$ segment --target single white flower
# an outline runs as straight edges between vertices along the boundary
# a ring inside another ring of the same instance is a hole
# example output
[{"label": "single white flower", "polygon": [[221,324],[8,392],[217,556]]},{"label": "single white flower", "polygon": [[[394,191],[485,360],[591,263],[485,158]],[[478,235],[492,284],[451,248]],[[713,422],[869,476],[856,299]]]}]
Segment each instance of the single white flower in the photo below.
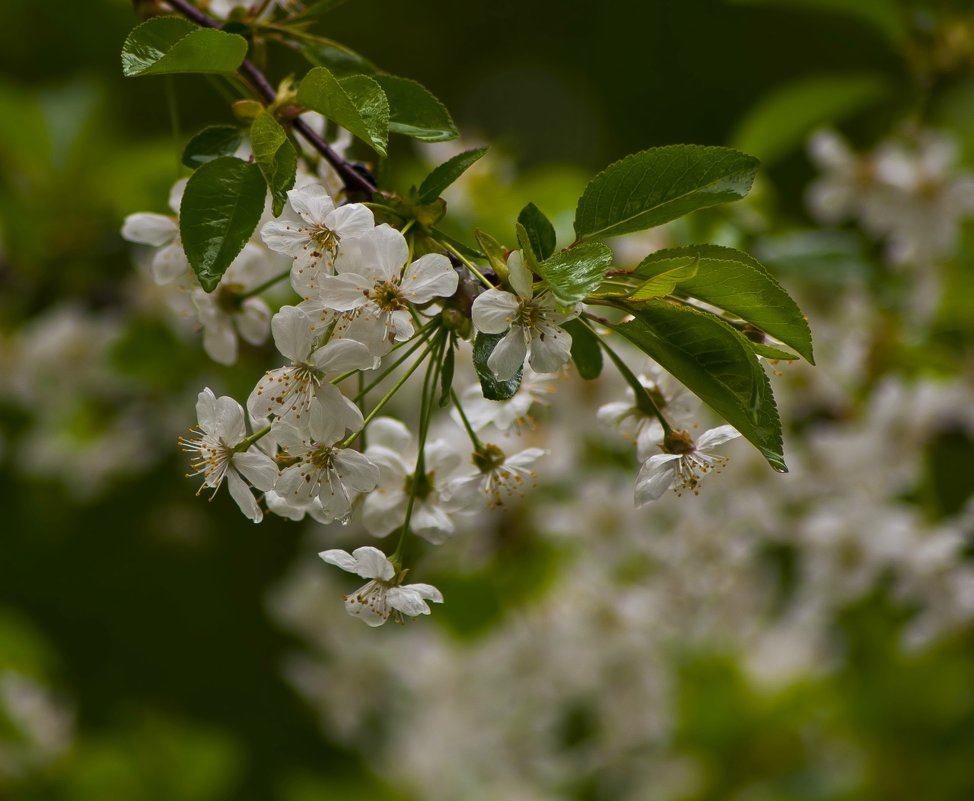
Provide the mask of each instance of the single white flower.
[{"label": "single white flower", "polygon": [[[127,241],[157,248],[151,262],[151,270],[155,283],[162,285],[170,283],[189,271],[189,264],[184,252],[180,236],[178,217],[145,212],[128,215],[125,219],[120,235]],[[171,210],[177,215],[186,180],[181,178],[174,186],[170,194],[169,203]]]},{"label": "single white flower", "polygon": [[445,442],[438,440],[427,443],[424,452],[425,473],[414,481],[417,459],[417,449],[409,431],[401,422],[388,418],[377,418],[368,427],[369,445],[365,452],[368,458],[379,467],[379,477],[377,489],[367,496],[363,505],[363,524],[368,531],[378,537],[385,536],[403,525],[410,495],[414,495],[413,509],[410,524],[411,530],[433,544],[439,544],[454,533],[455,527],[444,505],[442,493],[460,462],[460,454]]},{"label": "single white flower", "polygon": [[358,494],[371,491],[376,487],[379,477],[379,469],[363,454],[335,443],[314,440],[306,428],[299,429],[287,424],[281,424],[275,428],[278,442],[286,452],[287,456],[298,461],[283,470],[274,487],[274,491],[290,505],[296,507],[310,507],[317,497],[321,506],[321,517],[315,519],[331,521],[345,520],[351,512],[352,499]]},{"label": "single white flower", "polygon": [[451,509],[474,511],[486,506],[502,506],[515,496],[523,496],[527,488],[537,480],[533,467],[534,463],[549,452],[540,448],[529,448],[508,457],[497,445],[489,444],[473,454],[473,462],[477,469],[453,479],[447,486],[444,495]]},{"label": "single white flower", "polygon": [[332,272],[337,254],[344,248],[348,239],[361,235],[373,229],[375,223],[372,211],[362,204],[348,204],[336,207],[332,198],[321,184],[311,184],[287,192],[289,206],[280,219],[268,222],[261,230],[261,236],[267,248],[295,259],[290,277],[295,291],[305,299],[317,296],[322,275]]},{"label": "single white flower", "polygon": [[407,265],[409,250],[405,237],[397,230],[385,224],[347,242],[337,257],[334,275],[321,278],[321,303],[323,308],[346,315],[351,320],[345,335],[365,342],[376,356],[384,355],[391,347],[393,342],[407,340],[413,335],[414,329],[409,304],[421,305],[440,297],[449,297],[456,291],[459,279],[448,258],[441,254],[429,253]]},{"label": "single white flower", "polygon": [[348,430],[358,430],[363,422],[361,411],[329,380],[347,371],[373,367],[373,359],[365,345],[349,339],[333,339],[321,347],[315,348],[314,326],[310,318],[299,308],[285,305],[272,319],[274,341],[279,351],[292,362],[288,365],[268,371],[258,382],[248,400],[248,408],[255,417],[277,416],[298,425],[308,419],[312,436],[319,441],[335,442]]},{"label": "single white flower", "polygon": [[648,503],[661,497],[673,485],[678,495],[687,490],[697,494],[702,475],[713,470],[719,470],[729,457],[712,455],[708,451],[741,435],[731,425],[724,425],[702,433],[696,444],[686,431],[675,431],[666,436],[661,446],[666,452],[654,455],[644,461],[636,478],[635,497],[637,507],[641,507]]},{"label": "single white flower", "polygon": [[246,517],[257,523],[262,519],[262,513],[247,482],[260,491],[270,491],[278,477],[277,466],[271,458],[256,448],[238,451],[237,446],[247,437],[244,410],[234,399],[227,396],[217,398],[208,387],[199,393],[196,407],[199,427],[192,437],[178,439],[184,450],[194,454],[190,465],[194,471],[191,475],[203,475],[203,487],[211,487],[215,494],[225,478],[230,493]]},{"label": "single white flower", "polygon": [[[600,407],[597,412],[597,419],[599,423],[620,432],[624,438],[636,442],[638,459],[645,460],[656,450],[657,443],[663,438],[664,432],[658,417],[644,406],[636,403],[635,394],[631,387],[626,387],[626,401],[611,402]],[[638,379],[657,408],[666,415],[668,422],[675,427],[683,427],[689,423],[697,399],[681,385],[661,370],[656,370],[652,376],[639,375]]]},{"label": "single white flower", "polygon": [[571,336],[559,325],[578,315],[577,311],[565,313],[558,310],[553,296],[547,290],[534,297],[532,284],[533,276],[524,263],[521,251],[513,251],[508,259],[509,281],[516,294],[495,288],[488,290],[477,297],[472,306],[473,325],[480,331],[487,334],[506,334],[496,345],[487,362],[488,366],[499,380],[511,379],[523,365],[526,355],[533,370],[544,374],[558,371],[570,359]]},{"label": "single white flower", "polygon": [[379,549],[371,546],[363,546],[350,553],[335,548],[318,553],[323,560],[370,581],[344,599],[347,612],[354,617],[358,617],[370,626],[375,627],[384,624],[392,612],[410,616],[431,613],[427,601],[442,603],[443,597],[440,591],[432,585],[422,583],[405,585],[400,584],[405,572],[397,574],[395,566]]}]

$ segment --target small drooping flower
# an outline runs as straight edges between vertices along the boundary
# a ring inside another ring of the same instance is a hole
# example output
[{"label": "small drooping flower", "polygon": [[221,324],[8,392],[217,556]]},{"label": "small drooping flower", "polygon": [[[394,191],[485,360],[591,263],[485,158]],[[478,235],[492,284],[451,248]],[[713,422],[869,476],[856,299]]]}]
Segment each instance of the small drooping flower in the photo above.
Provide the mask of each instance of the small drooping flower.
[{"label": "small drooping flower", "polygon": [[321,502],[320,517],[315,514],[315,519],[328,521],[345,520],[351,512],[352,499],[358,494],[368,492],[375,488],[379,479],[379,468],[361,453],[336,443],[313,439],[306,428],[299,429],[285,423],[274,428],[278,443],[294,463],[283,470],[273,489],[288,505],[299,508],[312,506],[316,498]]},{"label": "small drooping flower", "polygon": [[[125,219],[120,235],[127,241],[157,248],[152,258],[151,269],[155,283],[160,285],[169,284],[189,271],[189,266],[181,241],[177,217],[147,212],[129,214]],[[178,214],[180,202],[186,181],[181,179],[174,186],[170,194],[169,203],[174,213]]]},{"label": "small drooping flower", "polygon": [[499,380],[511,379],[523,365],[526,355],[532,369],[541,373],[557,372],[569,359],[572,337],[560,325],[578,315],[576,311],[566,313],[558,310],[553,296],[546,290],[535,296],[533,292],[533,275],[524,263],[521,251],[513,251],[507,261],[510,283],[516,294],[498,289],[490,289],[478,296],[472,306],[473,325],[484,334],[506,334],[496,345],[487,362],[488,366]]},{"label": "small drooping flower", "polygon": [[[637,403],[633,389],[627,386],[626,391],[627,400],[605,404],[598,409],[597,418],[599,422],[620,432],[624,438],[636,442],[638,459],[645,460],[656,450],[656,446],[665,434],[658,418],[646,404]],[[665,414],[671,425],[680,426],[688,423],[696,399],[677,382],[661,370],[655,370],[652,376],[643,375],[637,376],[656,408]]]},{"label": "small drooping flower", "polygon": [[375,356],[382,356],[391,349],[393,342],[408,340],[415,330],[409,304],[421,305],[440,297],[449,297],[455,293],[460,279],[445,255],[434,253],[427,254],[408,264],[409,248],[405,238],[399,231],[383,223],[364,235],[349,241],[338,256],[335,266],[336,275],[321,278],[321,304],[324,309],[340,313],[349,320],[344,335],[364,342]]},{"label": "small drooping flower", "polygon": [[278,468],[271,458],[257,449],[237,450],[238,445],[247,437],[244,410],[233,398],[226,396],[217,398],[208,387],[198,395],[197,410],[199,429],[193,437],[179,439],[184,450],[193,454],[191,465],[194,472],[189,475],[203,475],[203,487],[212,487],[214,496],[225,478],[230,493],[246,517],[259,523],[263,515],[250,489],[250,485],[263,492],[272,489],[278,477]]},{"label": "small drooping flower", "polygon": [[529,448],[508,457],[497,445],[488,444],[473,453],[473,460],[476,470],[457,477],[448,484],[445,494],[450,504],[461,508],[476,509],[485,506],[504,506],[506,502],[516,496],[523,496],[526,489],[537,479],[533,469],[534,463],[549,452],[540,448]]},{"label": "small drooping flower", "polygon": [[387,621],[391,613],[397,613],[400,620],[402,615],[414,616],[431,613],[427,601],[443,603],[443,596],[435,586],[423,583],[402,585],[406,570],[398,573],[392,562],[377,547],[363,546],[350,553],[335,548],[318,553],[323,560],[371,581],[345,597],[346,610],[351,616],[361,618],[368,626],[379,627]]},{"label": "small drooping flower", "polygon": [[290,365],[268,371],[256,385],[248,400],[248,408],[255,417],[276,416],[300,426],[307,419],[310,424],[310,432],[316,440],[332,442],[341,437],[346,430],[358,430],[363,422],[361,411],[329,380],[349,370],[368,369],[375,363],[366,346],[353,340],[335,339],[315,349],[314,327],[309,317],[298,307],[284,306],[272,319],[273,337],[278,350],[291,361]]},{"label": "small drooping flower", "polygon": [[674,431],[665,436],[660,447],[665,451],[650,457],[644,461],[637,476],[635,487],[635,498],[637,507],[641,507],[650,502],[659,498],[672,486],[679,495],[688,490],[697,495],[702,476],[712,470],[719,470],[729,457],[712,455],[708,451],[741,435],[729,424],[705,431],[695,443],[687,431]]},{"label": "small drooping flower", "polygon": [[460,462],[460,455],[446,442],[437,440],[427,443],[424,452],[425,472],[414,479],[417,461],[417,450],[409,431],[401,422],[388,418],[377,418],[368,427],[369,445],[365,455],[378,466],[379,476],[377,489],[366,497],[363,507],[363,524],[370,533],[378,537],[384,536],[402,527],[410,496],[414,496],[410,526],[411,530],[433,544],[439,544],[453,534],[455,527],[445,507],[444,491]]},{"label": "small drooping flower", "polygon": [[315,298],[319,292],[321,276],[332,273],[337,255],[349,239],[366,233],[375,227],[372,211],[362,204],[348,204],[336,207],[332,198],[321,184],[310,184],[288,192],[289,210],[279,219],[268,222],[261,230],[261,236],[267,247],[274,251],[294,258],[291,279],[295,291],[304,298]]}]

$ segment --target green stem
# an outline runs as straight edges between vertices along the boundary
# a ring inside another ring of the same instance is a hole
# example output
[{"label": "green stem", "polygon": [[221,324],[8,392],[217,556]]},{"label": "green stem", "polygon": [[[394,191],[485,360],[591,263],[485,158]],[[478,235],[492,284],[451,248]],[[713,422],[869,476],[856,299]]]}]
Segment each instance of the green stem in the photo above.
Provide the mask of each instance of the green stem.
[{"label": "green stem", "polygon": [[364,418],[362,430],[353,433],[341,443],[340,447],[347,448],[363,432],[368,425],[395,394],[406,382],[435,347],[429,344],[424,352],[410,367],[407,371],[390,389],[380,400],[368,415]]},{"label": "green stem", "polygon": [[491,289],[495,288],[493,284],[489,281],[471,261],[449,243],[444,241],[436,240],[438,244],[445,248],[453,254],[486,288]]},{"label": "green stem", "polygon": [[271,424],[268,425],[257,431],[244,439],[233,448],[234,452],[243,452],[249,449],[251,445],[252,445],[271,431]]},{"label": "green stem", "polygon": [[429,422],[432,412],[432,396],[441,367],[440,355],[442,354],[445,336],[430,346],[436,352],[427,369],[423,384],[420,414],[420,425],[418,440],[417,460],[403,524],[396,549],[389,560],[399,567],[405,542],[408,533],[421,476],[425,478],[425,448],[429,427]]},{"label": "green stem", "polygon": [[288,269],[278,274],[248,291],[242,293],[237,297],[241,300],[244,300],[256,296],[284,279],[289,277],[292,269]]},{"label": "green stem", "polygon": [[476,452],[483,449],[483,444],[477,435],[469,421],[464,411],[456,392],[451,388],[450,392],[453,404],[456,409],[465,429],[469,436]]},{"label": "green stem", "polygon": [[[657,405],[647,390],[632,371],[607,343],[595,330],[588,319],[581,319],[582,323],[588,327],[610,359],[633,390],[637,407],[652,414],[659,420],[665,435],[672,433],[673,429],[671,425]],[[614,331],[616,326],[606,321],[599,321]],[[583,317],[591,317],[587,313],[583,313]]]}]

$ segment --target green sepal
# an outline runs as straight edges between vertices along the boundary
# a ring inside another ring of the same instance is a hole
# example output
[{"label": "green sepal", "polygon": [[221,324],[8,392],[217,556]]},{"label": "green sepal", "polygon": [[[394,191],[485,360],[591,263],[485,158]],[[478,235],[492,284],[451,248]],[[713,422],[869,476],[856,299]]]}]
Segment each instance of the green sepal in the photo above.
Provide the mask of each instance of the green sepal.
[{"label": "green sepal", "polygon": [[244,132],[239,127],[231,125],[216,125],[207,127],[192,137],[185,147],[181,159],[182,163],[188,167],[194,169],[221,156],[230,156],[234,154],[244,139]]},{"label": "green sepal", "polygon": [[571,357],[576,366],[579,375],[586,380],[593,380],[599,377],[603,367],[603,358],[598,339],[591,329],[580,320],[576,318],[561,325],[571,336]]},{"label": "green sepal", "polygon": [[264,208],[266,188],[265,181],[257,165],[229,157],[220,157],[203,165],[189,178],[181,202],[179,220],[181,241],[188,260],[205,291],[211,292],[216,288],[227,269],[253,234]]},{"label": "green sepal", "polygon": [[524,225],[519,221],[515,223],[516,237],[520,246],[524,263],[530,270],[533,274],[540,274],[540,260],[533,248],[530,236]]},{"label": "green sepal", "polygon": [[646,150],[629,156],[611,165],[589,183],[579,201],[575,216],[574,227],[578,240],[622,235],[654,227],[699,209],[742,198],[749,191],[759,165],[756,158],[726,148],[689,145],[673,145]]},{"label": "green sepal", "polygon": [[505,381],[498,380],[486,363],[495,347],[506,334],[490,334],[478,333],[474,341],[473,356],[473,363],[478,375],[484,397],[489,400],[498,401],[506,401],[513,397],[520,385],[523,371],[523,367],[519,368],[514,377]]},{"label": "green sepal", "polygon": [[606,272],[613,262],[614,257],[611,249],[603,243],[587,242],[557,253],[539,264],[538,270],[549,286],[556,301],[561,307],[572,307],[598,289],[604,279]]},{"label": "green sepal", "polygon": [[475,229],[475,236],[481,249],[486,256],[492,269],[502,282],[507,280],[508,272],[505,249],[491,236],[480,229]]},{"label": "green sepal", "polygon": [[455,156],[433,169],[422,182],[419,188],[419,200],[424,203],[432,202],[448,187],[452,184],[468,169],[486,153],[488,148],[484,147],[466,151]]},{"label": "green sepal", "polygon": [[696,260],[697,268],[693,275],[677,282],[679,292],[726,311],[758,328],[795,350],[814,365],[811,331],[799,307],[762,264],[748,254],[734,249],[715,245],[693,245],[654,252],[642,261],[632,274],[649,279],[664,275],[690,259]]},{"label": "green sepal", "polygon": [[547,259],[553,254],[556,246],[556,234],[552,223],[534,203],[528,203],[520,212],[517,221],[525,228],[533,250],[539,260]]},{"label": "green sepal", "polygon": [[252,148],[255,160],[264,177],[271,194],[274,217],[281,215],[287,200],[287,191],[294,186],[298,158],[297,151],[284,129],[271,113],[264,111],[253,121],[250,134]]},{"label": "green sepal", "polygon": [[447,109],[437,98],[418,82],[408,79],[390,75],[376,75],[375,79],[385,93],[390,107],[389,131],[427,142],[440,142],[455,139],[459,134],[455,124]]},{"label": "green sepal", "polygon": [[180,73],[217,74],[233,74],[245,60],[248,48],[247,41],[241,36],[210,28],[202,28],[180,17],[162,16],[149,19],[132,30],[124,42],[121,55],[122,71],[126,77]]},{"label": "green sepal", "polygon": [[386,156],[389,128],[389,105],[384,93],[376,81],[365,75],[352,75],[339,79],[326,67],[315,67],[302,79],[297,92],[297,103],[318,112],[368,144],[382,156]]},{"label": "green sepal", "polygon": [[745,337],[731,326],[712,314],[664,300],[652,300],[633,313],[635,319],[614,328],[671,374],[736,429],[758,449],[773,468],[781,472],[787,471],[783,458],[781,424],[768,378]]}]

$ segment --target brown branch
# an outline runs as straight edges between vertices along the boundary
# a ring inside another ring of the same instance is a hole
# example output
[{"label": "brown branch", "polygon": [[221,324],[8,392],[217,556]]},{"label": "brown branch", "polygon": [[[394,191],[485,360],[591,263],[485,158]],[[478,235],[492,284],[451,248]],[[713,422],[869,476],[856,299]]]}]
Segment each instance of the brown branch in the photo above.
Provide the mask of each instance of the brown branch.
[{"label": "brown branch", "polygon": [[[318,134],[306,123],[298,118],[292,121],[292,128],[298,133],[335,169],[348,191],[358,191],[370,197],[377,189],[375,183],[343,158]],[[263,73],[249,60],[245,59],[239,69],[242,74],[267,104],[272,103],[277,99],[276,90]],[[203,27],[219,29],[220,25],[186,0],[164,0],[172,9],[188,19]]]}]

